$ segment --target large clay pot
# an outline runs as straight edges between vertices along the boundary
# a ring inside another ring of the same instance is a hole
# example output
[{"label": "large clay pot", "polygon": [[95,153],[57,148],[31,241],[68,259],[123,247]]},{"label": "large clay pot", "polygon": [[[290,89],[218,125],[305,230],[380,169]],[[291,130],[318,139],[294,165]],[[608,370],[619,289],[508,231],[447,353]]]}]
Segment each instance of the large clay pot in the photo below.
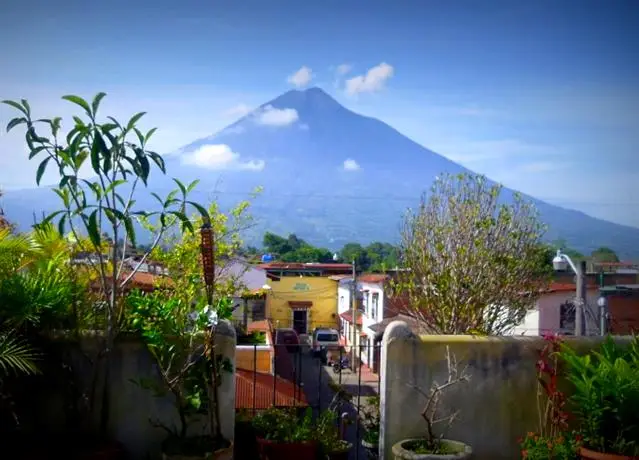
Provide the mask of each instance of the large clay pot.
[{"label": "large clay pot", "polygon": [[461,442],[444,439],[439,441],[450,450],[456,452],[449,454],[419,454],[406,449],[405,447],[408,443],[421,440],[418,438],[412,439],[405,439],[393,445],[392,450],[395,460],[466,460],[471,458],[472,452],[471,447]]},{"label": "large clay pot", "polygon": [[122,445],[116,442],[96,442],[94,446],[88,447],[80,447],[79,451],[75,457],[79,460],[123,460],[125,457],[125,451]]},{"label": "large clay pot", "polygon": [[635,457],[620,455],[605,453],[601,453],[588,449],[584,447],[580,447],[579,454],[583,460],[638,460],[639,457]]},{"label": "large clay pot", "polygon": [[349,458],[350,451],[352,447],[352,443],[348,443],[348,445],[338,451],[335,451],[326,453],[326,460],[348,460]]},{"label": "large clay pot", "polygon": [[162,459],[165,460],[233,460],[233,442],[228,447],[220,449],[214,452],[195,456],[191,455],[171,454],[162,453]]},{"label": "large clay pot", "polygon": [[372,443],[365,441],[367,440],[362,440],[361,442],[362,446],[366,449],[367,455],[369,459],[377,459],[379,456],[379,447],[378,443]]},{"label": "large clay pot", "polygon": [[189,454],[191,455],[185,455],[177,453],[173,453],[169,454],[162,451],[162,460],[233,460],[233,441],[228,446],[209,453],[197,455]]},{"label": "large clay pot", "polygon": [[290,460],[313,459],[317,457],[318,446],[317,442],[312,441],[293,443],[281,443],[259,438],[257,440],[260,453],[260,458],[263,460]]}]

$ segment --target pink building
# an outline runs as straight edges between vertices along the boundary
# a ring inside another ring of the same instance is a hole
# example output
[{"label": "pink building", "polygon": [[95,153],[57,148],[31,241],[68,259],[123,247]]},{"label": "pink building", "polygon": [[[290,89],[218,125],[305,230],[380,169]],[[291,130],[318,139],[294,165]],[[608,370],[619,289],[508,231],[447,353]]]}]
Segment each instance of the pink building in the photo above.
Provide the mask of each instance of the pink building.
[{"label": "pink building", "polygon": [[[572,283],[560,283],[556,282],[551,284],[549,290],[542,294],[534,308],[529,311],[521,324],[513,329],[512,335],[537,335],[550,334],[573,335],[575,326],[575,317],[574,302],[576,295],[576,286]],[[599,296],[599,286],[594,284],[588,284],[587,289],[585,331],[586,335],[599,334],[598,322],[599,308],[596,303]]]}]

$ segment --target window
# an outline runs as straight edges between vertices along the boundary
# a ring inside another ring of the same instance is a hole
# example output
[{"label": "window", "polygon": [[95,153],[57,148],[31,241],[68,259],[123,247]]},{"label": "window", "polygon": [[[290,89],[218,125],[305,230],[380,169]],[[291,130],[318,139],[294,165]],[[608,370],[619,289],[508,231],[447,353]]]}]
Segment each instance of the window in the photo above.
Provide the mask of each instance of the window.
[{"label": "window", "polygon": [[378,315],[379,294],[378,292],[374,293],[373,292],[372,299],[371,316],[373,320],[376,320]]},{"label": "window", "polygon": [[329,333],[318,333],[317,336],[317,341],[320,342],[338,342],[339,340],[337,334]]},{"label": "window", "polygon": [[344,307],[345,301],[343,294],[341,297],[340,295],[339,301],[339,305],[341,309]]},{"label": "window", "polygon": [[368,291],[364,291],[363,294],[363,305],[365,314],[368,316],[370,315],[370,311],[369,298],[370,292]]}]

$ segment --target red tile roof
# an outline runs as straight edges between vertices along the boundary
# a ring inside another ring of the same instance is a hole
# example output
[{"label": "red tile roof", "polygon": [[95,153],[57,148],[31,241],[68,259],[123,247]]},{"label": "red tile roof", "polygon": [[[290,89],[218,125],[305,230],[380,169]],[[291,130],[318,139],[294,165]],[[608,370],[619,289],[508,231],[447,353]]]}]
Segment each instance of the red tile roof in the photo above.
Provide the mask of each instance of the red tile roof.
[{"label": "red tile roof", "polygon": [[270,325],[269,320],[263,320],[259,321],[255,321],[247,325],[247,332],[267,332],[271,330],[271,326]]},{"label": "red tile roof", "polygon": [[260,264],[256,267],[266,270],[272,269],[277,270],[296,270],[313,269],[336,270],[352,270],[352,264],[332,263],[304,263],[290,262],[292,263],[284,262],[271,262],[269,263]]},{"label": "red tile roof", "polygon": [[[309,405],[305,395],[303,389],[299,386],[278,376],[271,375],[238,368],[236,371],[236,400],[235,405],[236,409],[250,409],[263,410],[274,406],[281,407],[305,407]],[[274,392],[275,394],[275,405],[274,402]]]},{"label": "red tile roof", "polygon": [[357,280],[362,282],[373,283],[381,283],[386,281],[390,279],[390,276],[385,274],[380,274],[373,273],[369,274],[363,274],[357,277]]},{"label": "red tile roof", "polygon": [[[576,290],[576,285],[573,283],[566,283],[552,282],[546,292],[567,292]],[[596,284],[589,284],[585,287],[588,289],[597,289],[599,286]]]},{"label": "red tile roof", "polygon": [[[340,314],[340,317],[350,323],[353,323],[352,317],[352,313],[353,312],[349,311]],[[362,317],[361,313],[357,313],[359,314],[356,314],[357,325],[362,325],[363,323]]]}]

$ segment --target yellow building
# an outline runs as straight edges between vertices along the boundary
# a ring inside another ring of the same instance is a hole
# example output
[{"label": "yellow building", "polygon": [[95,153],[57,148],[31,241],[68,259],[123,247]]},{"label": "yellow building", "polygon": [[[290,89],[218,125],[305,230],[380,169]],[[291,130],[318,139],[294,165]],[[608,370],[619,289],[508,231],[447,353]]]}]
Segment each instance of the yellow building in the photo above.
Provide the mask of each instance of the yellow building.
[{"label": "yellow building", "polygon": [[338,282],[328,277],[343,274],[350,274],[352,270],[351,264],[287,263],[276,262],[260,265],[267,273],[269,289],[266,290],[266,315],[275,328],[293,328],[300,334],[310,334],[315,328],[326,327],[338,329],[339,325],[337,294]]}]

